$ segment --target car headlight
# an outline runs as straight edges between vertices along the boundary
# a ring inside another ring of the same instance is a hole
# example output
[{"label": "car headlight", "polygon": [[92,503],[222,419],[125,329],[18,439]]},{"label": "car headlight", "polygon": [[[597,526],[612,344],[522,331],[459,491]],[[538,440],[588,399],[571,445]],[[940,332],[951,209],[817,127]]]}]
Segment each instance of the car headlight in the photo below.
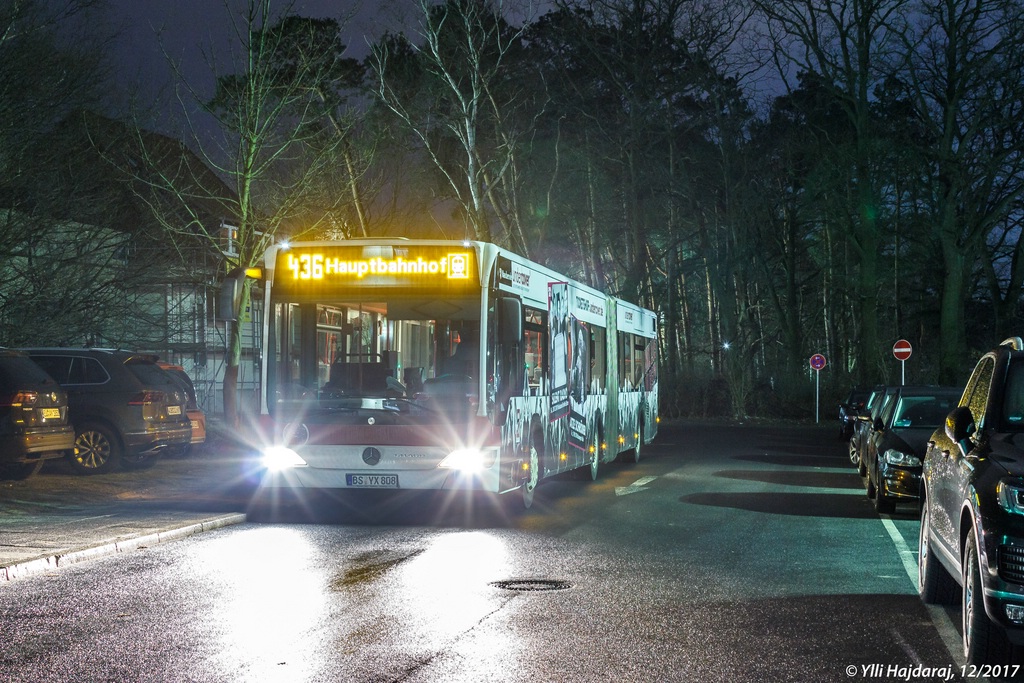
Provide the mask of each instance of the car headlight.
[{"label": "car headlight", "polygon": [[1024,481],[1018,480],[1001,480],[996,487],[997,498],[1001,507],[1008,512],[1016,514],[1024,514]]},{"label": "car headlight", "polygon": [[307,464],[293,449],[281,446],[268,447],[263,453],[262,458],[263,465],[268,469],[274,471],[303,466]]},{"label": "car headlight", "polygon": [[921,461],[917,456],[900,451],[896,449],[888,449],[883,453],[883,458],[887,464],[896,466],[907,467],[917,467],[922,465]]},{"label": "car headlight", "polygon": [[483,450],[474,448],[457,449],[451,453],[438,464],[438,467],[445,468],[454,469],[466,472],[477,472],[490,467],[493,463],[493,454]]}]

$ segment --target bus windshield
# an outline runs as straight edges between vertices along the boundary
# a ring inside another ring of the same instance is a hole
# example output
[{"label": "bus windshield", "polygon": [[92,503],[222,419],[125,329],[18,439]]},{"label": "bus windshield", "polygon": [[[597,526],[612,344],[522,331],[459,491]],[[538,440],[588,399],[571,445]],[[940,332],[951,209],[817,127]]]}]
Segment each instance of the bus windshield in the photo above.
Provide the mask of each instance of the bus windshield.
[{"label": "bus windshield", "polygon": [[374,410],[387,412],[432,411],[467,413],[477,404],[480,392],[479,299],[468,297],[462,300],[417,298],[408,294],[370,301],[337,301],[329,303],[275,303],[271,309],[268,383],[272,385],[270,412],[309,411],[311,404],[337,412]]}]

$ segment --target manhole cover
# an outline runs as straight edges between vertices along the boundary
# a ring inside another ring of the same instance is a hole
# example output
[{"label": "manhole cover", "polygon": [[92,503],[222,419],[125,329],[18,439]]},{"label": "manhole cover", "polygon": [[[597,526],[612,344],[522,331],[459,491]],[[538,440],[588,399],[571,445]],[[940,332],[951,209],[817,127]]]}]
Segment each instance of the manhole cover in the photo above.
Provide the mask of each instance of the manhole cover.
[{"label": "manhole cover", "polygon": [[570,582],[559,580],[531,579],[525,579],[523,580],[511,580],[497,581],[492,583],[493,586],[507,590],[520,591],[543,591],[564,590],[571,587]]}]

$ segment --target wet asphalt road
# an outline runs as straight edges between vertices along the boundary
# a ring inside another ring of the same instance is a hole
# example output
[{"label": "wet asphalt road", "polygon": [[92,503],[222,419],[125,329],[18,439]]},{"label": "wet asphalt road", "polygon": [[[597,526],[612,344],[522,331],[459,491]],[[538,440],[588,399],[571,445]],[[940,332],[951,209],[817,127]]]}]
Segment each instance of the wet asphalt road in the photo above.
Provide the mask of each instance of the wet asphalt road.
[{"label": "wet asphalt road", "polygon": [[[431,498],[324,497],[284,508],[259,524],[251,522],[0,584],[0,680],[235,681],[962,681],[956,647],[958,612],[924,608],[914,586],[918,521],[909,508],[889,517],[876,515],[832,425],[774,428],[683,424],[665,426],[637,464],[608,464],[598,481],[545,481],[530,512],[513,515],[482,500]],[[177,505],[245,506],[248,491],[238,481],[213,481],[194,471],[169,494],[154,482],[143,495]]]}]

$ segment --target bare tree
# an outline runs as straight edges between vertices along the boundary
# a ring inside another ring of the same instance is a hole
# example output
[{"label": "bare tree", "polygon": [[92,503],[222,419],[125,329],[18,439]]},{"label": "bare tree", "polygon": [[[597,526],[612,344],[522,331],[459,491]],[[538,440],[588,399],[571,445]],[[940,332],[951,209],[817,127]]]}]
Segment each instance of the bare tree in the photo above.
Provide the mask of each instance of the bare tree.
[{"label": "bare tree", "polygon": [[[816,80],[839,103],[849,122],[852,139],[848,154],[843,154],[849,167],[850,201],[843,218],[858,267],[858,283],[855,302],[860,323],[857,366],[861,378],[875,377],[882,363],[878,311],[879,260],[883,238],[879,212],[882,208],[875,160],[884,146],[878,138],[872,115],[873,89],[892,73],[902,54],[902,40],[907,32],[907,18],[912,7],[911,0],[754,0],[764,18],[771,37],[779,73],[785,83],[790,83],[798,73]],[[837,156],[842,153],[845,141],[833,140]]]},{"label": "bare tree", "polygon": [[[528,256],[530,247],[525,237],[518,200],[518,154],[524,130],[513,120],[523,95],[507,71],[523,31],[506,23],[504,3],[485,0],[450,0],[434,7],[428,0],[416,0],[422,19],[416,43],[393,35],[375,45],[371,59],[378,78],[378,97],[418,139],[424,152],[445,179],[452,195],[464,212],[468,234],[474,238],[504,242]],[[454,140],[458,147],[458,156],[450,153],[445,144]],[[494,235],[490,219],[498,221],[501,232]],[[409,79],[409,68],[422,80]]]},{"label": "bare tree", "polygon": [[907,37],[906,66],[900,77],[922,127],[924,144],[919,151],[927,180],[925,212],[941,250],[942,276],[939,328],[939,378],[950,384],[963,380],[963,363],[969,362],[965,317],[966,303],[972,298],[971,273],[980,267],[986,274],[994,312],[1002,314],[1002,329],[1007,331],[1009,314],[1020,299],[1023,274],[1018,263],[1022,256],[1021,241],[1015,236],[1008,246],[1005,233],[1018,231],[1020,207],[1024,196],[1024,118],[1021,114],[1024,90],[1020,75],[1024,67],[1024,26],[1019,3],[1006,0],[927,0],[920,4],[921,33]]},{"label": "bare tree", "polygon": [[[210,225],[207,217],[218,212],[233,234],[234,252],[226,255],[229,266],[242,270],[260,264],[265,249],[282,235],[293,236],[326,223],[347,197],[340,193],[325,207],[322,181],[344,155],[346,130],[339,113],[341,89],[359,80],[357,63],[345,58],[339,22],[328,19],[306,19],[290,15],[292,4],[275,13],[271,0],[249,0],[240,16],[233,16],[234,35],[233,72],[219,74],[214,54],[207,52],[208,64],[217,75],[216,92],[210,97],[196,89],[178,73],[182,85],[181,100],[186,115],[188,146],[198,154],[194,158],[151,143],[143,133],[137,140],[146,171],[134,174],[136,190],[145,198],[168,236],[181,241],[200,239],[215,248],[221,244],[223,224]],[[230,326],[224,382],[225,415],[229,422],[237,421],[236,389],[241,352],[241,331],[238,325]],[[238,306],[246,307],[251,293],[247,279]],[[213,121],[213,132],[203,122]]]},{"label": "bare tree", "polygon": [[0,0],[0,161],[0,345],[95,343],[122,343],[131,302],[128,291],[140,273],[124,257],[131,242],[116,200],[112,172],[78,175],[92,153],[82,127],[83,110],[100,106],[111,96],[105,68],[106,49],[110,39],[98,0]]}]

